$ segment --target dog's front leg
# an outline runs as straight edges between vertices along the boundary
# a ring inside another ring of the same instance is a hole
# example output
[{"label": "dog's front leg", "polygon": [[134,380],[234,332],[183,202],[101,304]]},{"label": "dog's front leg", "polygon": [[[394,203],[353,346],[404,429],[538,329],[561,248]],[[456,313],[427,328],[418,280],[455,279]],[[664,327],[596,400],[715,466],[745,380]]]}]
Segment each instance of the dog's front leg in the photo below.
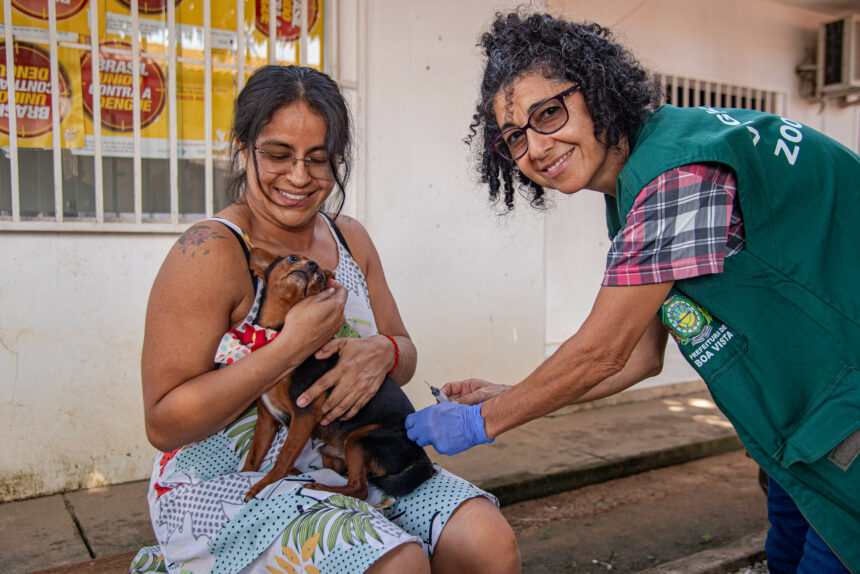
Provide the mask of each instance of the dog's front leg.
[{"label": "dog's front leg", "polygon": [[272,469],[257,483],[249,490],[245,497],[246,501],[251,499],[268,485],[286,476],[290,473],[297,459],[320,420],[314,411],[302,412],[293,416],[285,442],[279,455]]},{"label": "dog's front leg", "polygon": [[267,408],[261,398],[256,401],[258,413],[251,444],[243,467],[242,472],[254,471],[258,470],[273,441],[279,425],[278,421],[274,417]]}]

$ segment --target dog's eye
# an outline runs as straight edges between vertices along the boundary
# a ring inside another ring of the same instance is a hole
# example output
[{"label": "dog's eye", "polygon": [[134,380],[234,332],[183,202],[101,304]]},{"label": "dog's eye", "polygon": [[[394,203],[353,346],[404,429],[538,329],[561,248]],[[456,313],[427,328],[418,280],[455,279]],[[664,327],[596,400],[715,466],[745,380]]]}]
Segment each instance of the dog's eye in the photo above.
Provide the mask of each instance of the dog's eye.
[{"label": "dog's eye", "polygon": [[299,261],[299,257],[295,255],[291,255],[286,257],[286,261],[291,264],[294,264]]},{"label": "dog's eye", "polygon": [[316,281],[321,284],[325,283],[325,277],[321,274],[317,273],[319,274],[316,274]]}]

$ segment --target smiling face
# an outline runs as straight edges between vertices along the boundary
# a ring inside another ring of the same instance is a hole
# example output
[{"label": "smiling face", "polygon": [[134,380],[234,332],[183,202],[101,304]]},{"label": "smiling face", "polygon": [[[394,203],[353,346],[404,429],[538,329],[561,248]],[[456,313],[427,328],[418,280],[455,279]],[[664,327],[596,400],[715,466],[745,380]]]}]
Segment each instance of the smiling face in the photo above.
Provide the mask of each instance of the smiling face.
[{"label": "smiling face", "polygon": [[[569,116],[567,123],[555,133],[544,135],[531,129],[525,130],[529,149],[516,163],[521,172],[537,184],[568,194],[587,188],[614,195],[617,178],[624,164],[624,152],[617,148],[609,148],[594,136],[594,126],[582,95],[578,90],[564,99]],[[494,111],[497,123],[503,132],[507,128],[525,125],[531,112],[542,102],[573,86],[572,82],[559,79],[549,79],[538,73],[529,73],[518,78],[507,88],[499,92],[494,99]],[[627,145],[622,141],[621,149]]]},{"label": "smiling face", "polygon": [[[334,180],[330,174],[327,178],[313,177],[313,165],[310,174],[304,161],[298,160],[287,173],[271,173],[264,168],[267,158],[282,158],[288,156],[317,159],[327,157],[325,143],[327,128],[324,118],[311,109],[306,102],[300,100],[279,109],[261,132],[254,146],[261,152],[246,147],[243,152],[247,178],[245,197],[249,207],[257,216],[289,229],[299,229],[313,224],[315,214],[333,190]],[[256,170],[251,154],[257,154]]]}]

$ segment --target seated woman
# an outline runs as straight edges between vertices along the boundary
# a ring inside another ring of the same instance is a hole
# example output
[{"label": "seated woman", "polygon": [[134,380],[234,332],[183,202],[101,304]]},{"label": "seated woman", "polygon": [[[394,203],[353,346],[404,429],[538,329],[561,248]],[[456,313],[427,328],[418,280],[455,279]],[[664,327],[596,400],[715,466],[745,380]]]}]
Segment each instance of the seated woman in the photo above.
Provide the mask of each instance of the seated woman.
[{"label": "seated woman", "polygon": [[[162,452],[155,460],[148,499],[158,546],[140,550],[131,571],[189,572],[519,572],[520,562],[515,537],[489,494],[442,470],[407,495],[395,499],[373,489],[366,502],[303,487],[312,482],[331,483],[341,477],[324,468],[314,440],[308,442],[296,466],[303,474],[278,480],[245,504],[244,495],[266,472],[242,472],[256,417],[255,400],[314,352],[319,358],[340,352],[338,364],[317,383],[333,389],[325,405],[325,422],[353,415],[371,398],[388,372],[402,386],[413,376],[417,355],[384,276],[378,253],[362,224],[350,218],[322,213],[323,204],[337,187],[341,204],[350,169],[351,125],[343,96],[331,78],[310,68],[267,66],[254,73],[236,101],[233,128],[235,170],[229,186],[233,203],[214,218],[192,225],[171,249],[153,285],[148,307],[142,361],[142,378],[147,437]],[[262,284],[249,274],[248,247],[259,246],[277,255],[302,254],[337,273],[324,292],[306,299],[288,311],[282,333],[270,343],[234,361],[221,343],[225,333],[254,317],[263,295]],[[282,427],[261,466],[266,471],[276,457],[288,431]]]}]

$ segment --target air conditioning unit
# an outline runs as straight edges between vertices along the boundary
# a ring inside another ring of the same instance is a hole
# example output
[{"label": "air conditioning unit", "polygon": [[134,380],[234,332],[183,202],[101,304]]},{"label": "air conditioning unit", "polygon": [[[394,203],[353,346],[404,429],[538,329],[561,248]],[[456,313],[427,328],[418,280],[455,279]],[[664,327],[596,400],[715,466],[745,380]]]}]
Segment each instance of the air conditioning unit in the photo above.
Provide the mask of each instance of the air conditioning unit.
[{"label": "air conditioning unit", "polygon": [[817,57],[817,85],[819,94],[837,94],[860,89],[860,14],[851,14],[840,19],[822,23],[819,30]]}]

